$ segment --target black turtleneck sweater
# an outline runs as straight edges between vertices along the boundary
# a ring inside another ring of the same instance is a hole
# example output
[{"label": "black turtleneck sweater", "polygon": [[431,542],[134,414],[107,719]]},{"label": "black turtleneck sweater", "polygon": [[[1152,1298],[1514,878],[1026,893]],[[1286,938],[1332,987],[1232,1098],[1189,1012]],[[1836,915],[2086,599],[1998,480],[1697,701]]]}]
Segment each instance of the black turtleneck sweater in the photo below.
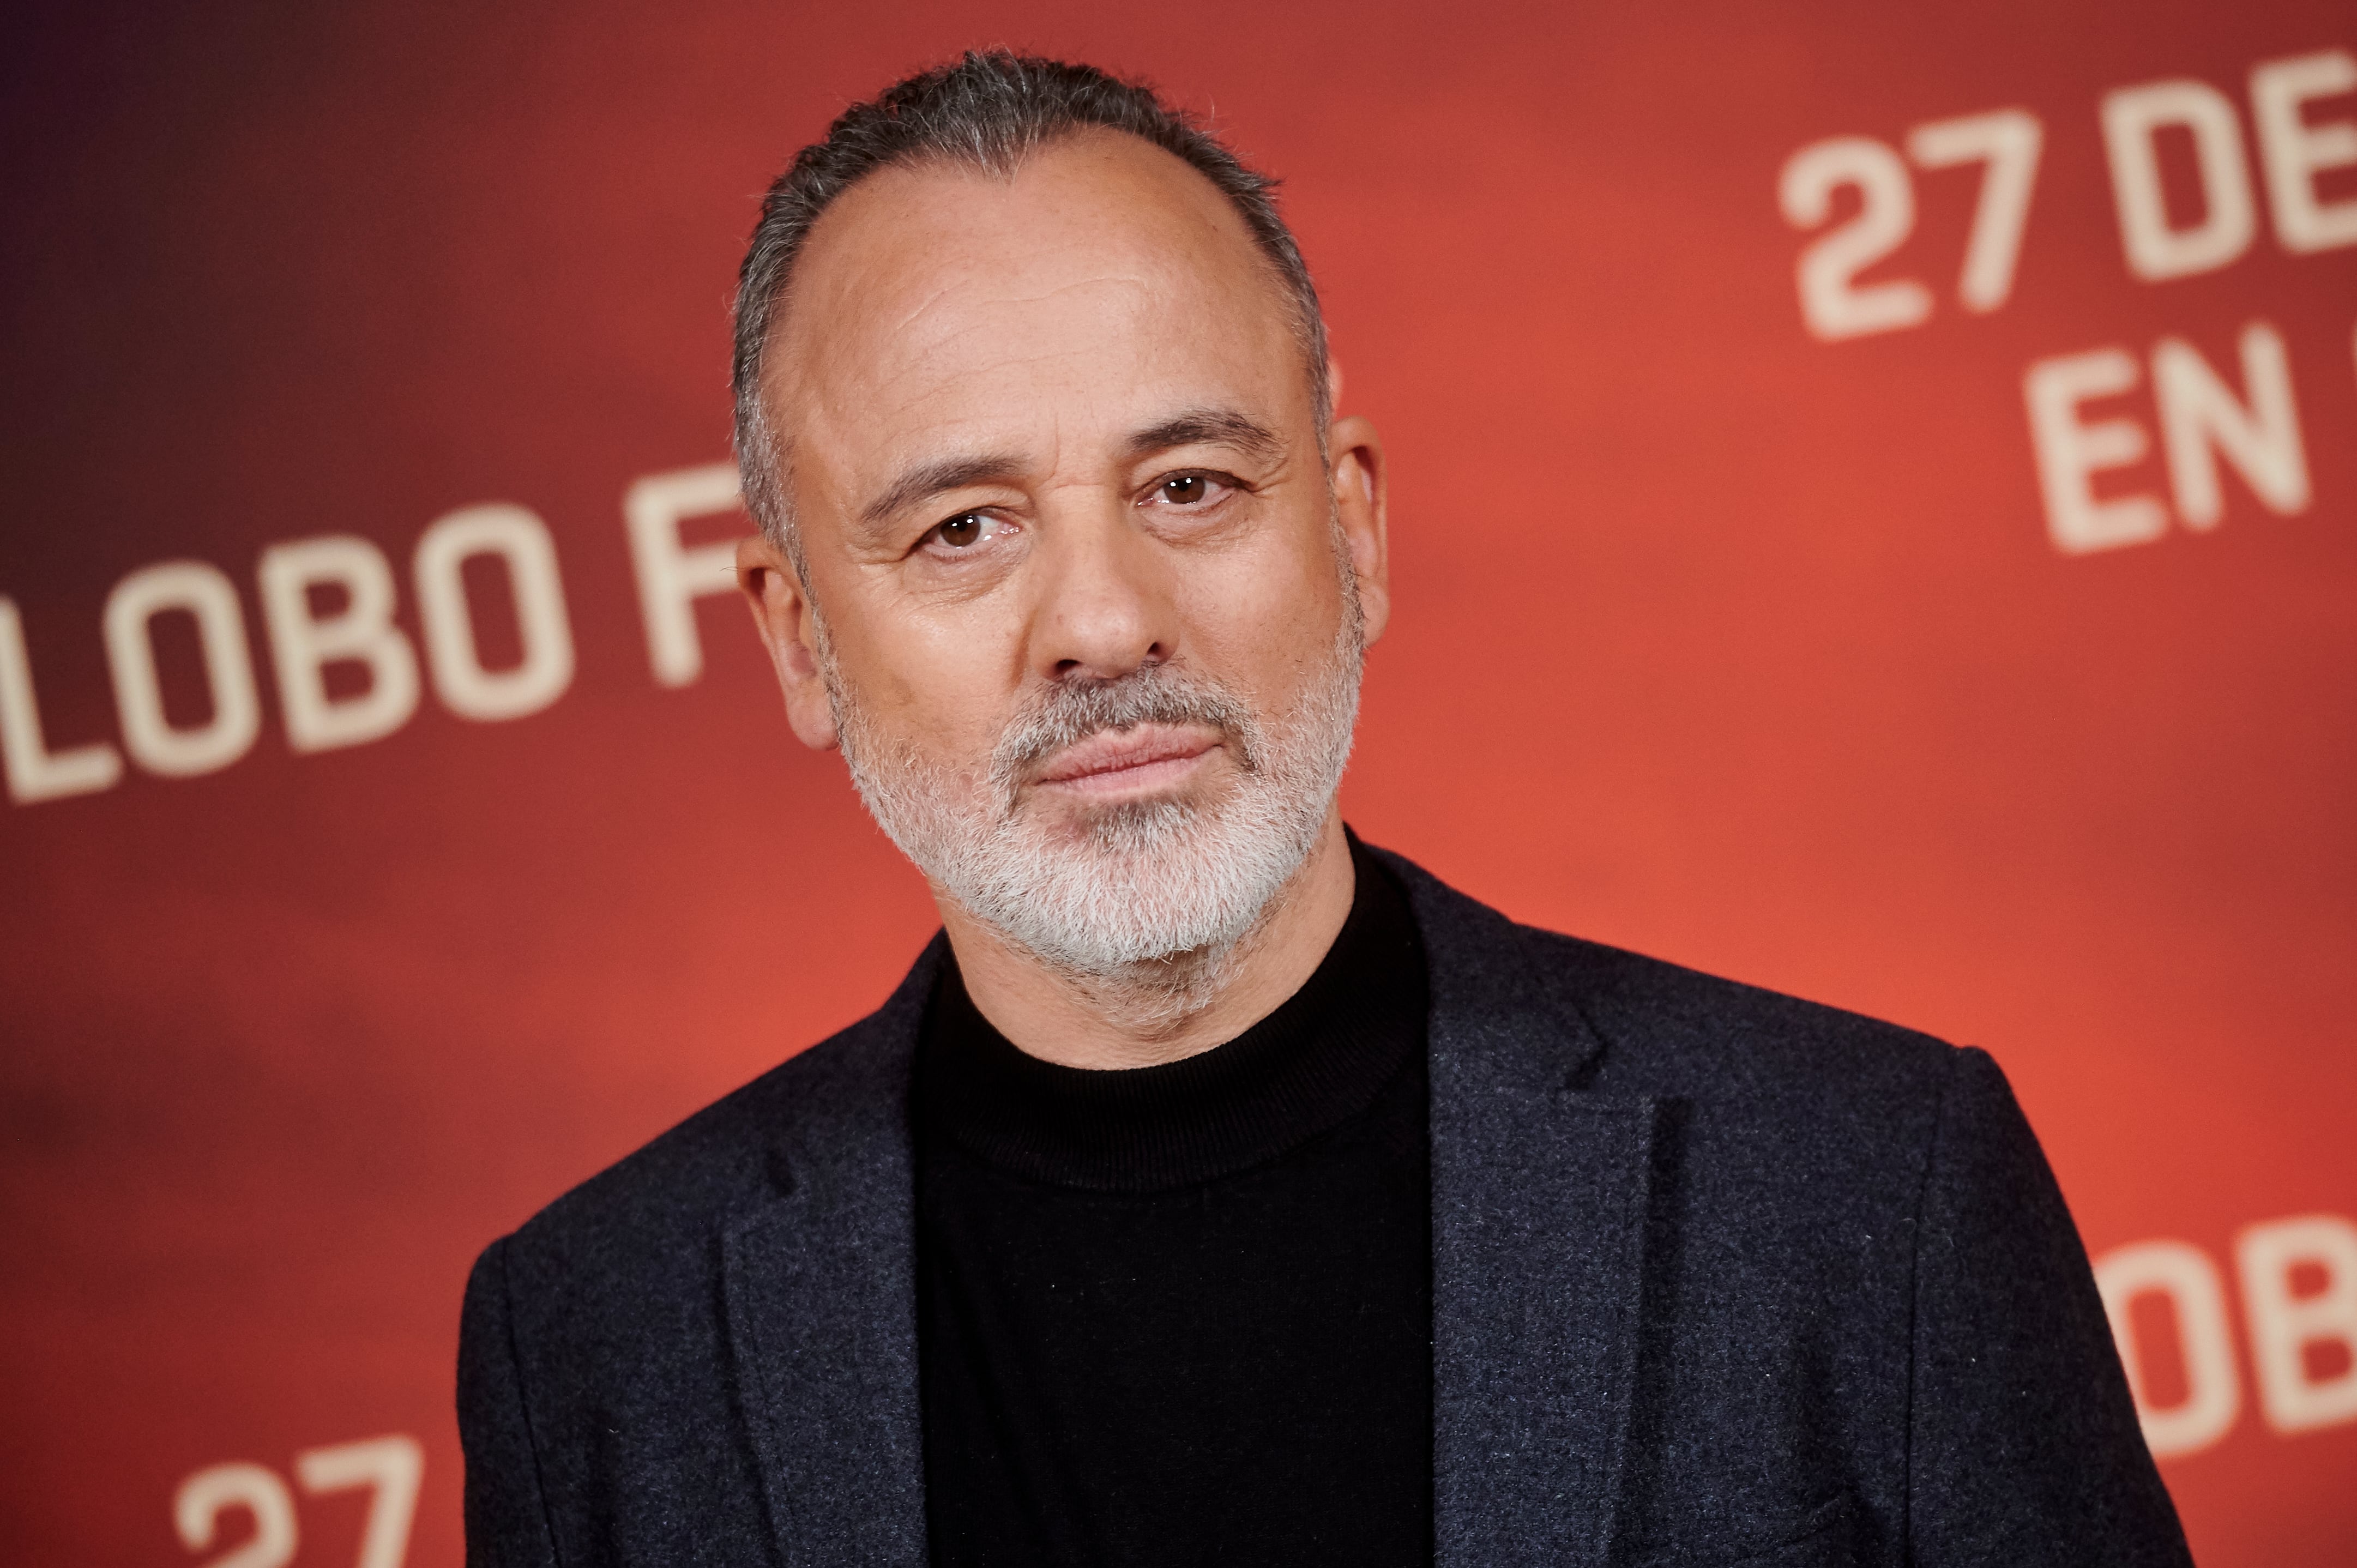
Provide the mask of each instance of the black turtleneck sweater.
[{"label": "black turtleneck sweater", "polygon": [[1358,892],[1344,930],[1301,991],[1240,1037],[1164,1067],[1103,1071],[1061,1068],[1022,1054],[979,1015],[952,964],[931,1003],[918,1053],[915,1096],[920,1375],[927,1516],[935,1565],[1349,1564],[1360,1568],[1431,1563],[1432,1357],[1425,962],[1402,888],[1353,843]]}]

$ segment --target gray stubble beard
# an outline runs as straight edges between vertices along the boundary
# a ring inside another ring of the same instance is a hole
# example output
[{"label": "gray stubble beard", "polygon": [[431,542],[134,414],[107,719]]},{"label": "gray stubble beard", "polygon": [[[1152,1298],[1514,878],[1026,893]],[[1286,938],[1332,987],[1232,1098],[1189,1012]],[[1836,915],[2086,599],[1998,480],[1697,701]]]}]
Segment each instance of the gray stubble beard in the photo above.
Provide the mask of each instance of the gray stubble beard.
[{"label": "gray stubble beard", "polygon": [[[851,776],[865,805],[888,836],[952,900],[1012,946],[1142,1028],[1168,1028],[1198,1012],[1219,994],[1279,908],[1321,835],[1351,747],[1364,656],[1364,622],[1346,549],[1338,536],[1344,615],[1327,662],[1278,719],[1265,726],[1249,705],[1215,682],[1159,662],[1114,680],[1041,683],[994,747],[987,777],[943,768],[875,730],[833,658],[822,624],[816,651]],[[1092,734],[1148,723],[1204,725],[1219,731],[1235,766],[1232,784],[1210,803],[1171,798],[1109,806],[1074,826],[1050,827],[1027,811],[1022,785],[1043,758]]]}]

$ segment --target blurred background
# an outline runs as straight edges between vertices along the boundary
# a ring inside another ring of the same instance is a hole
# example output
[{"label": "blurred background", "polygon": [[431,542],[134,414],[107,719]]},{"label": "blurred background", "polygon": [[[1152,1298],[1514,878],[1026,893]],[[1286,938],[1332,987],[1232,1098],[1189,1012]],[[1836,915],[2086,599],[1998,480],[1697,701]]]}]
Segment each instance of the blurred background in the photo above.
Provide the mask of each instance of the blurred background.
[{"label": "blurred background", "polygon": [[2153,1443],[2204,1564],[2310,1568],[2357,1560],[2357,26],[2344,4],[1623,5],[107,5],[18,8],[0,70],[6,412],[0,436],[0,1533],[12,1563],[457,1564],[461,1554],[452,1369],[460,1286],[474,1253],[571,1184],[877,1003],[935,925],[919,881],[864,819],[836,760],[796,746],[716,545],[744,531],[726,460],[726,298],[763,187],[844,105],[965,46],[1009,43],[1148,76],[1275,173],[1327,302],[1351,411],[1377,420],[1394,457],[1394,625],[1374,655],[1346,809],[1358,829],[1516,916],[1987,1047],[2017,1084],[2095,1258]]}]

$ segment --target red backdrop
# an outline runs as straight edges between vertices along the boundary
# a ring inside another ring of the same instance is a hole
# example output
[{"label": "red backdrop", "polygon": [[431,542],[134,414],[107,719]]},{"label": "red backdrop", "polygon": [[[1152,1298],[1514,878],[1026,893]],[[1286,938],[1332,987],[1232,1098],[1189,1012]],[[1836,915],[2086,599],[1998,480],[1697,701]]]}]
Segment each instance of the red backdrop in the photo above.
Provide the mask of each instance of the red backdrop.
[{"label": "red backdrop", "polygon": [[726,299],[759,189],[842,104],[957,47],[1006,41],[1151,75],[1275,171],[1329,304],[1351,409],[1378,420],[1394,456],[1396,619],[1374,657],[1347,810],[1358,827],[1517,916],[1986,1045],[2013,1077],[2104,1273],[2168,1478],[2207,1564],[2327,1565],[2357,1556],[2357,1169],[2348,1019],[2357,1015],[2357,28],[2341,4],[2007,3],[1900,16],[1889,6],[915,6],[451,8],[369,2],[339,6],[93,8],[21,29],[5,62],[7,408],[0,693],[11,802],[0,808],[1,1508],[14,1563],[191,1562],[398,1563],[414,1456],[423,1455],[409,1562],[457,1563],[460,1465],[449,1400],[458,1293],[472,1253],[575,1181],[876,1003],[933,926],[919,883],[862,817],[836,760],[795,746],[742,615],[692,547],[744,524],[661,510],[726,453]]}]

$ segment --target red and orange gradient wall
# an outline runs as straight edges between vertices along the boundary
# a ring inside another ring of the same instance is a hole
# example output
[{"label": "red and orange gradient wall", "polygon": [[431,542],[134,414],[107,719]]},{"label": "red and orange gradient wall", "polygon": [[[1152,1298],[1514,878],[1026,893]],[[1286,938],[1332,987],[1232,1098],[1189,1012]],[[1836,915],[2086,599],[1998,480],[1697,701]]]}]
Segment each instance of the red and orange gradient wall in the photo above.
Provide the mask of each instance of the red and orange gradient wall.
[{"label": "red and orange gradient wall", "polygon": [[2154,1445],[2205,1564],[2320,1568],[2357,1557],[2357,22],[2327,3],[1757,6],[1103,5],[472,8],[354,5],[57,9],[8,50],[0,285],[10,366],[0,558],[0,1504],[12,1563],[457,1563],[460,1466],[448,1397],[459,1288],[472,1253],[570,1184],[876,1003],[933,926],[919,884],[863,818],[835,761],[793,745],[716,546],[745,527],[726,466],[726,296],[760,188],[845,102],[961,46],[1010,42],[1153,77],[1276,172],[1328,302],[1349,394],[1392,444],[1397,616],[1372,664],[1347,808],[1358,828],[1519,917],[1900,1020],[1995,1052],[2043,1135],[2103,1280]]}]

